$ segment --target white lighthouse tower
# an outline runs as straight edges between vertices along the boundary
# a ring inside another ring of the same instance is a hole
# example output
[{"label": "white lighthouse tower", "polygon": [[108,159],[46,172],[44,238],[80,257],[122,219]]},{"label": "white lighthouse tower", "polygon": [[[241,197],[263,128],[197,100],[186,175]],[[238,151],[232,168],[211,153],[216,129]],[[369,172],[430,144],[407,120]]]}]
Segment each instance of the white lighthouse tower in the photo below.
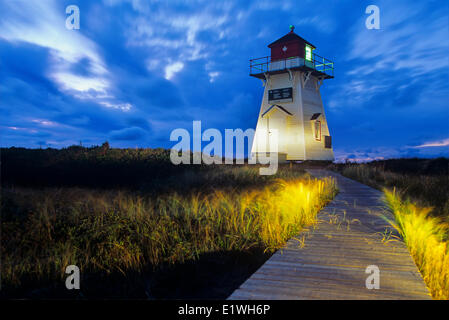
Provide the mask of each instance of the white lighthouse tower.
[{"label": "white lighthouse tower", "polygon": [[294,33],[294,27],[290,25],[290,32],[267,46],[271,49],[271,56],[250,60],[250,75],[262,80],[265,87],[251,152],[252,156],[261,156],[273,151],[271,139],[277,135],[277,150],[279,162],[290,160],[323,160],[334,161],[332,141],[323,107],[320,90],[323,80],[333,78],[334,63],[314,53],[315,46]]}]

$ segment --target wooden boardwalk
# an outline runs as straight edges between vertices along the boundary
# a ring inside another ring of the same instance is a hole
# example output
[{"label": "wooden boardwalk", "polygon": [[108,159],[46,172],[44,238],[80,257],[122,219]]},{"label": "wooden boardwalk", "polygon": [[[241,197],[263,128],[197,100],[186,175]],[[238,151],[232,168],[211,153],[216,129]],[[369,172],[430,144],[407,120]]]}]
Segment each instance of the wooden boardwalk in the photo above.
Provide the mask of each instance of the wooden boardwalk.
[{"label": "wooden boardwalk", "polygon": [[[390,212],[385,211],[381,192],[333,172],[311,168],[310,173],[316,177],[333,176],[337,181],[339,193],[332,202],[318,214],[318,224],[305,230],[298,236],[288,241],[283,249],[279,250],[232,294],[228,299],[283,299],[287,300],[298,299],[431,299],[429,292],[405,244],[398,240],[388,241],[396,238],[383,235],[394,231],[381,216],[385,215],[392,219]],[[372,264],[380,269],[380,289],[366,289],[366,278],[371,275],[366,272],[366,268]]]}]

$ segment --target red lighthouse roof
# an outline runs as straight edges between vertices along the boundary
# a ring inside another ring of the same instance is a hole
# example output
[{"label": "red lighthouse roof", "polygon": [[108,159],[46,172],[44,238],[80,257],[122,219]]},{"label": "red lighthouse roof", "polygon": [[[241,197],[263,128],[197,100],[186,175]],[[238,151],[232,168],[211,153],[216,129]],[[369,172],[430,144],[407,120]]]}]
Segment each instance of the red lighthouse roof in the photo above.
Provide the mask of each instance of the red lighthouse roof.
[{"label": "red lighthouse roof", "polygon": [[314,48],[315,49],[316,47],[312,44],[298,35],[292,31],[290,31],[290,32],[277,40],[268,45],[269,48],[271,48],[275,45],[282,44],[290,42],[300,42],[305,43]]},{"label": "red lighthouse roof", "polygon": [[293,57],[305,58],[305,51],[306,49],[310,50],[310,56],[311,58],[311,53],[316,47],[298,35],[294,31],[294,26],[290,25],[290,32],[285,35],[267,46],[271,49],[271,60],[281,60]]}]

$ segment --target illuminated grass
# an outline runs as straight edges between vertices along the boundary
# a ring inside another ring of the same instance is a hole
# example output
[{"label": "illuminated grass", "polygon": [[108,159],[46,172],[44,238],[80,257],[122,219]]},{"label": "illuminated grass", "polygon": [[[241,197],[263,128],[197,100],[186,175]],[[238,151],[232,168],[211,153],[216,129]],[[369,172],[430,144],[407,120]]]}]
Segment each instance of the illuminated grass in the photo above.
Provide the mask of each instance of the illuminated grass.
[{"label": "illuminated grass", "polygon": [[[279,179],[258,188],[218,189],[211,192],[171,193],[157,196],[145,195],[121,191],[111,191],[70,188],[58,189],[52,188],[43,190],[20,188],[4,192],[2,206],[7,211],[2,218],[2,289],[17,288],[25,284],[39,284],[63,279],[66,266],[72,264],[79,266],[83,274],[96,273],[106,274],[119,272],[126,276],[130,272],[144,272],[151,268],[197,259],[203,253],[235,250],[244,251],[256,247],[261,247],[268,251],[273,251],[281,246],[304,226],[315,222],[316,214],[336,193],[334,181],[329,179],[319,180],[302,175],[302,177]],[[249,179],[251,175],[243,169],[238,169]]]},{"label": "illuminated grass", "polygon": [[433,217],[429,215],[431,208],[427,208],[419,207],[407,200],[403,201],[394,191],[385,190],[386,200],[394,215],[395,221],[390,223],[396,228],[401,235],[409,249],[434,299],[449,299],[449,251],[447,235],[448,233],[448,225],[439,218]]}]

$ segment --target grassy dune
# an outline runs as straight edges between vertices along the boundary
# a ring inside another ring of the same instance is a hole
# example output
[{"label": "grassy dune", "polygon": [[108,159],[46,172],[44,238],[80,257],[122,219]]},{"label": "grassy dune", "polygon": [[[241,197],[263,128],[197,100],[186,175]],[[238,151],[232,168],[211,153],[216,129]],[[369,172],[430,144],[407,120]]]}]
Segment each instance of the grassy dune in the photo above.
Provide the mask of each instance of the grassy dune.
[{"label": "grassy dune", "polygon": [[432,209],[428,208],[419,207],[407,200],[403,201],[395,192],[386,190],[385,193],[387,202],[396,220],[391,223],[399,232],[409,249],[434,299],[449,299],[449,256],[448,233],[448,224],[443,222],[440,218],[430,216],[429,214]]},{"label": "grassy dune", "polygon": [[93,277],[97,275],[120,274],[127,278],[171,265],[195,260],[205,253],[238,251],[247,252],[254,248],[260,248],[266,252],[271,252],[281,246],[306,225],[314,223],[316,214],[322,206],[334,196],[336,189],[334,181],[313,179],[302,171],[286,167],[280,169],[276,177],[259,176],[257,167],[240,166],[236,167],[217,166],[214,170],[195,171],[195,175],[187,171],[168,180],[179,182],[178,191],[155,193],[155,188],[150,188],[151,192],[143,191],[92,189],[75,187],[51,188],[8,187],[2,191],[2,278],[3,292],[16,291],[24,287],[37,288],[56,282],[63,283],[65,267],[73,263],[79,267],[84,277]]}]

